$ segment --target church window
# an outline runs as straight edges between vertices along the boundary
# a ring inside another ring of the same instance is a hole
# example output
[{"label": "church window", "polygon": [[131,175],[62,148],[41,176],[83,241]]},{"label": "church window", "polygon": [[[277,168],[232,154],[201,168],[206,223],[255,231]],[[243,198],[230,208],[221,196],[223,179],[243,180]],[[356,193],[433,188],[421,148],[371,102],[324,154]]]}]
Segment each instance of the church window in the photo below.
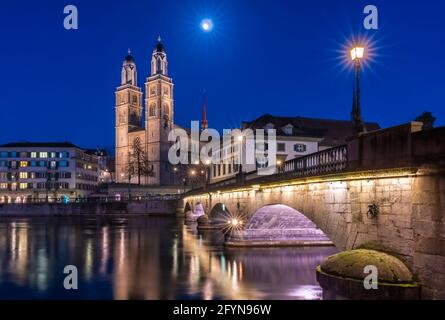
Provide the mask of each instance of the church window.
[{"label": "church window", "polygon": [[152,103],[149,108],[149,116],[152,117],[156,116],[156,104],[154,103]]},{"label": "church window", "polygon": [[155,86],[151,86],[150,89],[150,94],[151,96],[155,96],[156,94],[156,87]]},{"label": "church window", "polygon": [[133,97],[133,104],[137,104],[138,102],[138,98],[135,94]]},{"label": "church window", "polygon": [[165,96],[169,96],[169,91],[168,87],[165,87],[164,90],[164,94]]},{"label": "church window", "polygon": [[164,104],[163,107],[163,114],[165,115],[169,115],[169,108],[168,104]]}]

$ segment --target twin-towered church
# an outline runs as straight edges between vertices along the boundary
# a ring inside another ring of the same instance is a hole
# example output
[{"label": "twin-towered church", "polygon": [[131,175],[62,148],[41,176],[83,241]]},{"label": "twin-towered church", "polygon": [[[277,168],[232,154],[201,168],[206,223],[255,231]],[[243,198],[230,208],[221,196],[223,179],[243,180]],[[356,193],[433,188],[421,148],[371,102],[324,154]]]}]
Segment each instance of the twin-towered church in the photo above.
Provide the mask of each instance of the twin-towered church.
[{"label": "twin-towered church", "polygon": [[[147,78],[145,84],[145,109],[143,107],[143,93],[137,82],[137,69],[135,60],[129,51],[123,63],[121,77],[121,83],[116,92],[116,140],[115,144],[116,168],[116,180],[121,183],[128,182],[150,185],[170,185],[174,183],[174,174],[173,169],[168,160],[168,151],[171,145],[168,139],[169,131],[174,128],[174,115],[173,82],[168,73],[168,62],[165,48],[159,37],[152,54],[151,65],[151,74]],[[145,125],[143,125],[143,115],[145,111]],[[143,166],[144,172],[138,172]],[[146,163],[149,168],[144,167]]]}]

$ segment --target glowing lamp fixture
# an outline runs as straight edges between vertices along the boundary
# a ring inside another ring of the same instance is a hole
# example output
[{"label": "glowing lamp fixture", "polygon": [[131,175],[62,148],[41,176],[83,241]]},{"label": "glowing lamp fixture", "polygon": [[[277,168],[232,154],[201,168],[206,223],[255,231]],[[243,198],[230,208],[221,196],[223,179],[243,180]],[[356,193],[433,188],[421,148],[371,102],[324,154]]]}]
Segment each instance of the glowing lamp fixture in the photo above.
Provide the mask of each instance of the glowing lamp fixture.
[{"label": "glowing lamp fixture", "polygon": [[242,222],[237,219],[232,219],[230,222],[231,225],[233,226],[237,226],[242,224]]},{"label": "glowing lamp fixture", "polygon": [[364,51],[365,51],[364,47],[357,46],[359,47],[355,47],[350,51],[351,57],[352,60],[355,61],[358,59],[362,59],[364,56]]}]

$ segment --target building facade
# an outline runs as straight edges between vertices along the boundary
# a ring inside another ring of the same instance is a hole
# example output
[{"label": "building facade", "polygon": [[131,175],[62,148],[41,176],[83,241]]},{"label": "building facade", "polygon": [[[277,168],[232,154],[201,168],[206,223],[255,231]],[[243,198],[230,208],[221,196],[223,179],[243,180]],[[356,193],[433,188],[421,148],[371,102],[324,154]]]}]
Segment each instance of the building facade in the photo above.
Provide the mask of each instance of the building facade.
[{"label": "building facade", "polygon": [[[121,83],[116,92],[116,128],[115,161],[116,183],[131,183],[147,185],[168,185],[174,183],[174,171],[168,160],[168,154],[171,144],[168,140],[169,131],[174,128],[174,87],[173,82],[168,73],[168,63],[166,51],[159,37],[158,42],[153,51],[151,61],[151,74],[145,81],[145,100],[137,81],[137,69],[135,61],[130,51],[123,63],[121,75]],[[145,113],[143,126],[143,112]]]},{"label": "building facade", "polygon": [[21,203],[50,201],[69,202],[83,198],[96,191],[98,184],[98,159],[96,155],[89,154],[80,148],[68,142],[62,143],[13,143],[0,145],[0,203]]},{"label": "building facade", "polygon": [[[354,135],[354,125],[352,121],[294,117],[279,117],[266,114],[252,121],[242,122],[241,127],[242,131],[250,129],[254,132],[258,129],[264,129],[266,133],[268,129],[273,129],[276,133],[276,163],[278,171],[285,161],[301,157],[346,143],[347,139]],[[233,142],[226,145],[222,145],[220,157],[221,159],[221,164],[213,164],[210,171],[212,183],[231,178],[237,174],[241,170],[246,173],[255,171],[268,166],[266,154],[269,148],[267,141],[259,144],[264,150],[257,150],[256,163],[246,163],[243,149],[246,145]],[[380,129],[380,126],[376,123],[364,123],[368,132]],[[262,141],[255,140],[257,143]]]}]

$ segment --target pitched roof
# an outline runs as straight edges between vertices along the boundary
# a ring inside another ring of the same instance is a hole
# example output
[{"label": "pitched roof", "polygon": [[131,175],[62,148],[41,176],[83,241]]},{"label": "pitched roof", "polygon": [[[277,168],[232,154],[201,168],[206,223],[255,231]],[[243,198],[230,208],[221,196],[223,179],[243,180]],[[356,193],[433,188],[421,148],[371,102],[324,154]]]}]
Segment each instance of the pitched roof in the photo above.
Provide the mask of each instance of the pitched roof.
[{"label": "pitched roof", "polygon": [[76,148],[81,149],[81,148],[69,142],[12,142],[14,143],[9,143],[1,145],[0,144],[0,148],[16,148],[35,147],[58,148]]},{"label": "pitched roof", "polygon": [[[351,121],[343,120],[321,119],[316,118],[294,117],[282,117],[266,114],[252,121],[242,123],[242,129],[251,128],[251,129],[264,128],[267,124],[271,123],[277,131],[277,136],[284,136],[317,137],[324,138],[320,145],[323,146],[331,146],[345,143],[347,138],[353,136],[353,124]],[[379,123],[365,123],[367,131],[373,131],[380,129]],[[286,134],[282,129],[289,124],[293,126],[292,135]]]}]

